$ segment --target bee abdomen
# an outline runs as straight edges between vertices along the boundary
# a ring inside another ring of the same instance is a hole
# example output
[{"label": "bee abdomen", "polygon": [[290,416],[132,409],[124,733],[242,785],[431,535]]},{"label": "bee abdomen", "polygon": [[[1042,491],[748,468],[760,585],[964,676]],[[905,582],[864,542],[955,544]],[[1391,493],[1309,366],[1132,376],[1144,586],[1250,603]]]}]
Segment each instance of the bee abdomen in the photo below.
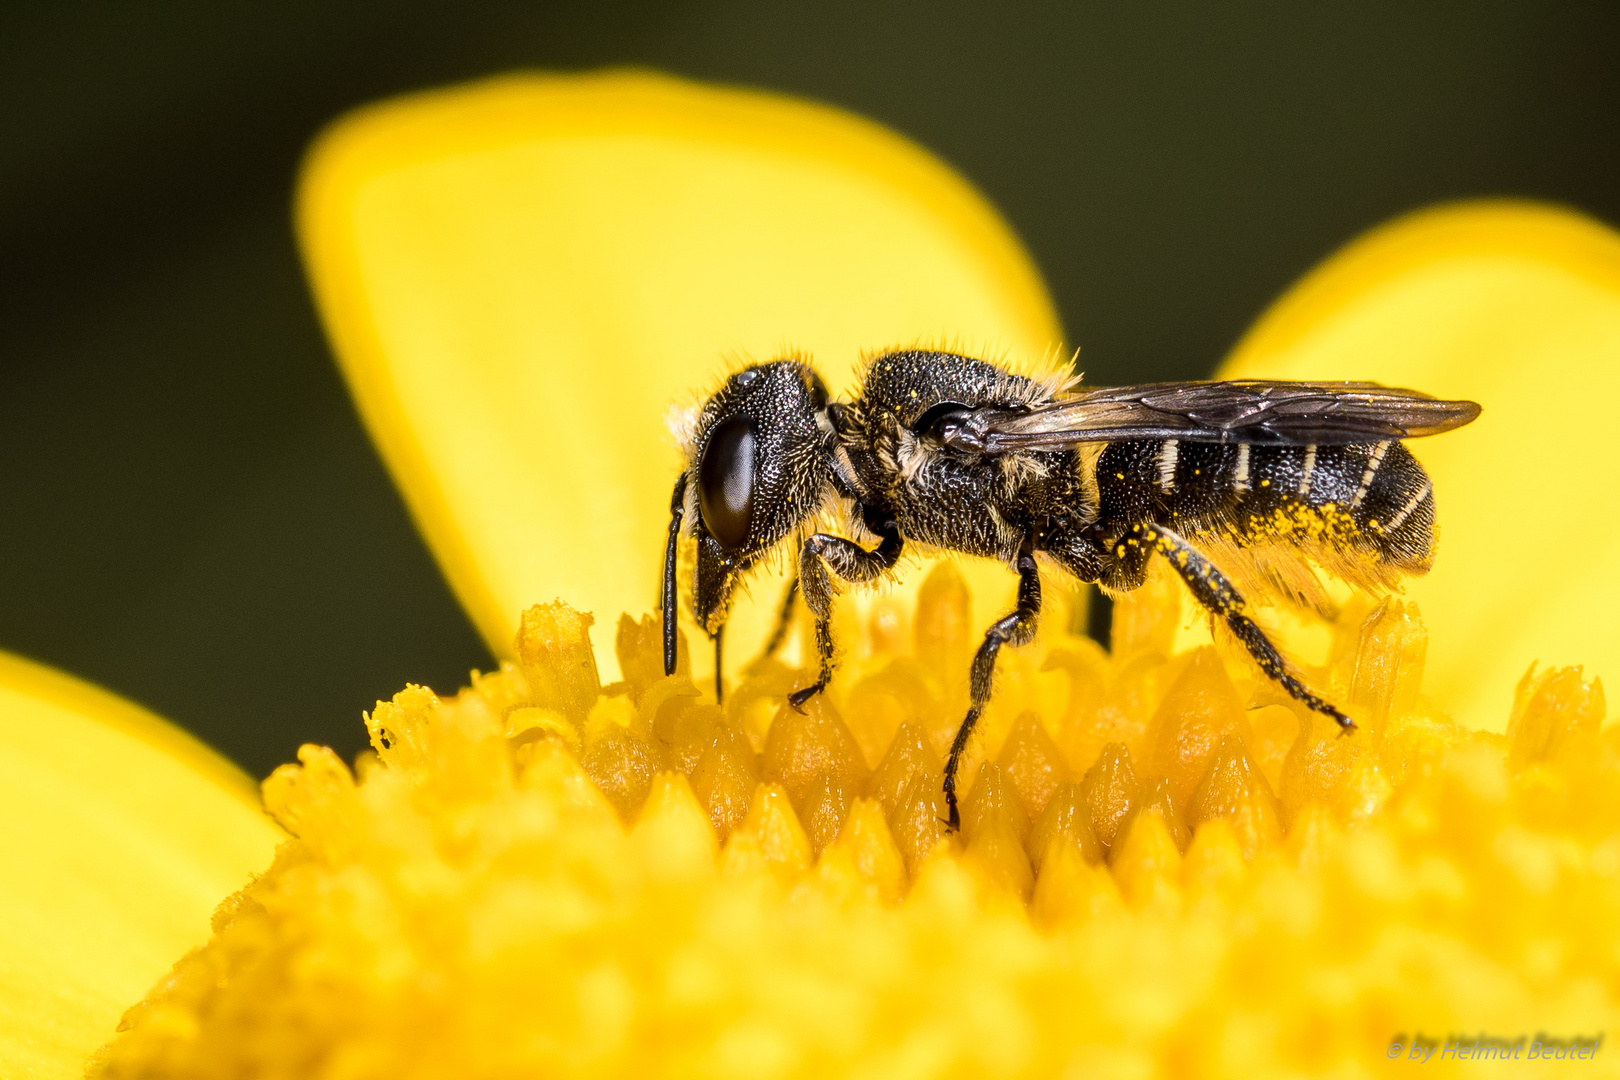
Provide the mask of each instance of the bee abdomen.
[{"label": "bee abdomen", "polygon": [[1364,550],[1382,562],[1407,571],[1426,570],[1431,556],[1434,503],[1430,480],[1408,450],[1398,441],[1330,446],[1270,446],[1163,440],[1142,440],[1109,444],[1098,459],[1097,476],[1102,517],[1116,521],[1158,520],[1190,536],[1212,533],[1243,541],[1273,540],[1324,543],[1335,548]]},{"label": "bee abdomen", "polygon": [[1428,569],[1432,560],[1435,502],[1430,478],[1402,443],[1391,441],[1368,448],[1367,466],[1352,498],[1352,513],[1358,525],[1386,560],[1404,569],[1421,572]]}]

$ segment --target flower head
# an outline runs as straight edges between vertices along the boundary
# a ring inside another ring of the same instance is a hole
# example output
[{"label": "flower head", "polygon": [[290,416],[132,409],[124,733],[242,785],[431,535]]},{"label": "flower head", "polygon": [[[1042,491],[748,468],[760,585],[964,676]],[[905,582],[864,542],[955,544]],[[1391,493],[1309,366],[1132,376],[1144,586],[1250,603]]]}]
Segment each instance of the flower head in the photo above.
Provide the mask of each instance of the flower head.
[{"label": "flower head", "polygon": [[862,637],[842,699],[797,714],[781,703],[796,673],[762,664],[722,709],[701,701],[688,678],[656,675],[661,644],[653,622],[620,621],[616,644],[628,681],[602,689],[589,655],[587,618],[558,603],[530,609],[517,639],[518,661],[449,700],[411,687],[369,715],[374,750],[353,773],[328,750],[311,747],[265,782],[266,806],[294,836],[269,871],[215,915],[216,934],[129,1014],[99,1073],[108,1077],[644,1075],[1273,1075],[1368,1070],[1392,1042],[1466,1031],[1596,1033],[1617,1016],[1613,964],[1620,938],[1620,737],[1601,734],[1602,690],[1572,669],[1528,675],[1521,686],[1507,738],[1460,729],[1420,696],[1426,635],[1414,611],[1396,601],[1339,621],[1320,676],[1363,718],[1355,738],[1287,702],[1236,656],[1210,648],[1168,656],[1178,608],[1168,579],[1123,602],[1113,656],[1061,630],[1009,658],[973,771],[960,838],[945,834],[940,759],[963,707],[949,689],[972,642],[961,583],[947,563],[929,577],[907,642],[883,608]]},{"label": "flower head", "polygon": [[[808,352],[837,391],[861,351],[926,338],[1033,360],[1056,352],[1056,321],[1023,252],[974,193],[920,152],[856,120],[799,104],[628,74],[569,79],[512,79],[382,106],[339,125],[312,157],[299,213],[316,290],[360,407],[452,582],[505,663],[453,698],[410,687],[368,716],[374,748],[351,769],[319,747],[265,781],[264,802],[291,836],[268,871],[216,911],[213,936],[134,1008],[96,1066],[105,1076],[648,1074],[1366,1073],[1417,1035],[1595,1033],[1620,1016],[1620,748],[1595,679],[1544,663],[1605,665],[1620,650],[1603,551],[1617,503],[1589,496],[1612,477],[1593,438],[1620,338],[1620,239],[1572,214],[1515,204],[1444,209],[1387,226],[1326,264],[1265,317],[1227,368],[1238,375],[1375,378],[1485,403],[1479,425],[1415,449],[1437,481],[1444,534],[1436,570],[1401,602],[1345,604],[1331,625],[1272,619],[1309,676],[1352,710],[1362,730],[1344,738],[1278,695],[1227,643],[1185,623],[1172,581],[1154,581],[1118,606],[1111,654],[1072,634],[1054,611],[1034,647],[1003,653],[996,695],[970,757],[962,836],[944,835],[938,777],[974,641],[1010,591],[999,567],[914,567],[887,598],[843,598],[844,677],[802,717],[780,706],[799,676],[774,662],[737,670],[724,709],[701,697],[685,666],[665,678],[652,621],[614,615],[651,609],[675,451],[658,436],[667,404],[712,380],[718,355]],[[731,639],[746,657],[775,603],[742,604]],[[163,880],[174,860],[155,859],[129,881]],[[223,805],[219,783],[193,790],[194,807]]]}]

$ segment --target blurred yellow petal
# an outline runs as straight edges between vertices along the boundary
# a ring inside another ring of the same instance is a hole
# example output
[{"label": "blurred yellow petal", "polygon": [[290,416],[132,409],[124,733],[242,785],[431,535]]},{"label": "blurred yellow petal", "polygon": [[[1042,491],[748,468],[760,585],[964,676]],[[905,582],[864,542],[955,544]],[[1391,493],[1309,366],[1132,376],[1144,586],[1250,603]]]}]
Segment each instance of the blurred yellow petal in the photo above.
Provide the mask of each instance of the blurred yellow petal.
[{"label": "blurred yellow petal", "polygon": [[0,1076],[11,1078],[79,1077],[90,1054],[110,1037],[123,1011],[169,971],[176,959],[208,939],[209,916],[220,901],[266,865],[281,834],[259,808],[258,796],[248,778],[192,738],[124,700],[46,668],[0,653],[0,890]]},{"label": "blurred yellow petal", "polygon": [[[664,423],[669,406],[714,382],[730,359],[802,350],[815,357],[835,391],[845,387],[862,351],[925,340],[1027,359],[1051,355],[1060,341],[1058,323],[1030,260],[995,212],[959,178],[922,150],[859,117],[763,93],[715,89],[638,72],[574,77],[511,77],[382,104],[339,122],[313,150],[299,195],[299,228],[319,307],[361,411],[448,579],[493,650],[508,656],[522,608],[558,596],[597,614],[596,649],[606,677],[614,678],[610,635],[616,614],[653,609],[676,455]],[[731,639],[753,633],[746,604]]]},{"label": "blurred yellow petal", "polygon": [[1303,379],[1370,379],[1483,403],[1482,419],[1460,432],[1408,444],[1435,478],[1441,535],[1434,572],[1407,587],[1431,631],[1425,693],[1467,725],[1501,732],[1507,720],[1515,684],[1530,663],[1585,666],[1589,675],[1620,676],[1620,452],[1613,443],[1615,401],[1620,400],[1620,236],[1590,219],[1553,207],[1517,202],[1480,202],[1424,211],[1383,226],[1346,247],[1280,299],[1235,350],[1222,376]]}]

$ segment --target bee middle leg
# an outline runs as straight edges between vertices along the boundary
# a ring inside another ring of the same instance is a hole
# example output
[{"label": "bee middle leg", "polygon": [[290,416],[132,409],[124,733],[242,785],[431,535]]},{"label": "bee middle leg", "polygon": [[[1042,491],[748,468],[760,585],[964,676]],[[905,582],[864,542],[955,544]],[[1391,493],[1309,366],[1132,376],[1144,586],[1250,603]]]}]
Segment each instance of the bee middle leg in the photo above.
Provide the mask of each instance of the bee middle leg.
[{"label": "bee middle leg", "polygon": [[992,624],[975,656],[970,672],[970,708],[952,743],[945,770],[943,789],[948,808],[947,825],[952,832],[960,828],[960,818],[956,788],[960,760],[991,692],[995,661],[1002,645],[1021,646],[1032,640],[1035,634],[1041,607],[1041,589],[1038,567],[1034,557],[1034,536],[1026,535],[1015,564],[1019,575],[1019,586],[1016,610]]},{"label": "bee middle leg", "polygon": [[1246,602],[1229,579],[1203,555],[1176,533],[1160,524],[1134,524],[1119,543],[1131,547],[1144,546],[1164,556],[1181,577],[1200,605],[1223,621],[1267,676],[1282,686],[1292,697],[1311,709],[1327,716],[1347,730],[1356,727],[1348,716],[1314,693],[1289,671],[1281,653],[1246,613]]},{"label": "bee middle leg", "polygon": [[858,583],[870,582],[891,568],[899,558],[903,545],[897,526],[889,522],[865,523],[883,538],[878,547],[869,551],[849,539],[819,532],[806,539],[800,551],[799,590],[814,617],[819,664],[817,682],[790,694],[788,701],[794,709],[802,711],[804,705],[828,685],[834,668],[834,646],[830,627],[833,590],[828,567],[843,580]]}]

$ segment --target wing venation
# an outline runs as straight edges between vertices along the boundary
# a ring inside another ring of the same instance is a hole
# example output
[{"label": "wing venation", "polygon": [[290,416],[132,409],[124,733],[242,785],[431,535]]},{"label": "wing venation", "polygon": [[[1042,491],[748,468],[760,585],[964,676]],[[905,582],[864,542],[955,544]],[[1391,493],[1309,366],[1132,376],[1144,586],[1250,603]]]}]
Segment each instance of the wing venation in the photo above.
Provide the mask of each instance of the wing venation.
[{"label": "wing venation", "polygon": [[1248,380],[1165,383],[1092,390],[1071,398],[1025,410],[985,407],[970,411],[944,433],[946,444],[991,453],[1029,449],[1054,449],[1086,443],[1135,439],[1178,439],[1187,441],[1273,445],[1334,445],[1414,438],[1441,433],[1468,424],[1480,414],[1480,406],[1470,401],[1446,401],[1415,391],[1365,382],[1293,382]]}]

